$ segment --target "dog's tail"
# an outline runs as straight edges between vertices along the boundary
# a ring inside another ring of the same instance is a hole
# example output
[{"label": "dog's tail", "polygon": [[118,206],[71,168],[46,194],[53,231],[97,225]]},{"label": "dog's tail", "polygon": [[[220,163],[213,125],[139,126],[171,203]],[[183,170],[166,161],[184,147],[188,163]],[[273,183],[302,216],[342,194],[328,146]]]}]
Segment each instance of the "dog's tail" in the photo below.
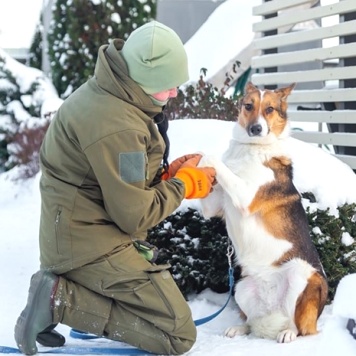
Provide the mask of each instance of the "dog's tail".
[{"label": "dog's tail", "polygon": [[249,320],[249,324],[252,332],[255,336],[263,338],[272,339],[276,339],[279,332],[288,328],[290,324],[290,319],[281,312],[278,311],[273,313],[257,318],[252,319],[254,320]]}]

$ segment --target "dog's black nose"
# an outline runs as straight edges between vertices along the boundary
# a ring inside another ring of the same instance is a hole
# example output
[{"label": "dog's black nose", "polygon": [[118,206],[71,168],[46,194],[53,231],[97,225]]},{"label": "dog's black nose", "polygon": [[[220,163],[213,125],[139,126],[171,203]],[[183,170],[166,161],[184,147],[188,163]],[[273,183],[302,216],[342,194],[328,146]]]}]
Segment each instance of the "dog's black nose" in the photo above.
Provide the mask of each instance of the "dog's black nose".
[{"label": "dog's black nose", "polygon": [[250,126],[249,127],[248,132],[249,136],[256,136],[260,135],[260,134],[262,131],[262,126],[259,124],[254,124]]}]

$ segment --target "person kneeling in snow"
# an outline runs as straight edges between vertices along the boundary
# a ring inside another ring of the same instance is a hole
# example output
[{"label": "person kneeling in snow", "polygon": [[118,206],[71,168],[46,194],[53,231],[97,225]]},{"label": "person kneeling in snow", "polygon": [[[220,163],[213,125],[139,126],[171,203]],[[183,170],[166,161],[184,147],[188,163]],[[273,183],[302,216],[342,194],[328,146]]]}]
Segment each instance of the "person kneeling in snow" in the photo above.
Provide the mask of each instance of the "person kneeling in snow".
[{"label": "person kneeling in snow", "polygon": [[[31,280],[27,304],[17,321],[15,328],[15,340],[22,354],[32,355],[37,352],[36,340],[44,345],[61,346],[64,342],[64,337],[53,330],[57,323],[62,323],[79,330],[127,343],[153,353],[162,354],[181,354],[187,352],[196,341],[196,330],[189,307],[168,270],[169,265],[157,265],[146,259],[140,252],[148,230],[162,221],[179,206],[184,198],[201,198],[208,195],[215,179],[214,168],[197,168],[201,155],[189,154],[168,164],[169,141],[167,135],[168,122],[162,111],[169,99],[177,96],[177,87],[188,80],[187,58],[183,44],[175,32],[159,22],[153,21],[133,31],[126,42],[116,39],[100,48],[94,76],[64,101],[53,119],[44,139],[40,154],[41,172],[40,271],[34,274]],[[162,160],[165,171],[162,177]]]}]

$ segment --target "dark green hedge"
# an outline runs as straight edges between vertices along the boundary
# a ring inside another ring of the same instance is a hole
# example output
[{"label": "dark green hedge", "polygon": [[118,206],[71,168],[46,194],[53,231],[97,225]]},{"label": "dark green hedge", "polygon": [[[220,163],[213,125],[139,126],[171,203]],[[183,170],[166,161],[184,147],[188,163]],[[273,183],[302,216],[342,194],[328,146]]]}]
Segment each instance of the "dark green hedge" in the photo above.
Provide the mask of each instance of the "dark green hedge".
[{"label": "dark green hedge", "polygon": [[[339,213],[338,217],[330,214],[328,210],[319,210],[312,212],[307,207],[307,213],[311,230],[311,237],[317,249],[325,271],[328,278],[329,290],[329,300],[333,299],[338,284],[342,277],[348,274],[356,273],[356,204],[347,204],[338,208]],[[343,234],[348,234],[355,239],[352,245],[346,246],[342,241]]]}]

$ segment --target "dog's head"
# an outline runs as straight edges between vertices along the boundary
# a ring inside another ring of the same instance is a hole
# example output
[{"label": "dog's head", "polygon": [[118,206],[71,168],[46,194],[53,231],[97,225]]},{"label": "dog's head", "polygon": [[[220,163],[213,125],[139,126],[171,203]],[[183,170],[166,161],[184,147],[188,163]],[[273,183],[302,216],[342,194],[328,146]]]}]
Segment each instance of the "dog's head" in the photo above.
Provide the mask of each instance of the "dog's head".
[{"label": "dog's head", "polygon": [[261,90],[256,87],[250,82],[246,86],[246,93],[240,102],[240,111],[238,119],[238,133],[239,137],[234,137],[238,140],[251,143],[268,143],[279,137],[284,136],[288,133],[287,110],[287,97],[295,87],[295,83],[291,84],[290,86],[273,90]]}]

